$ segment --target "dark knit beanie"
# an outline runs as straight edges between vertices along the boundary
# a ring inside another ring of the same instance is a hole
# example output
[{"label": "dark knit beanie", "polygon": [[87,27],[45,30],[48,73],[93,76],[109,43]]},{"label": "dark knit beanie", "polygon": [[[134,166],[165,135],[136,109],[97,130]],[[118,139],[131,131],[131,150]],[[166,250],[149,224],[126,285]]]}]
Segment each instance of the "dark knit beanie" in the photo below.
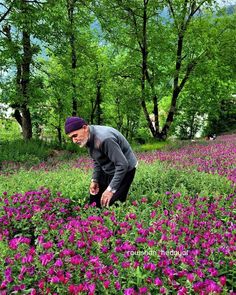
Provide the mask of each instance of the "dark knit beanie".
[{"label": "dark knit beanie", "polygon": [[84,125],[88,125],[87,124],[82,118],[78,117],[69,117],[66,119],[65,126],[65,133],[67,134],[73,131],[81,129]]}]

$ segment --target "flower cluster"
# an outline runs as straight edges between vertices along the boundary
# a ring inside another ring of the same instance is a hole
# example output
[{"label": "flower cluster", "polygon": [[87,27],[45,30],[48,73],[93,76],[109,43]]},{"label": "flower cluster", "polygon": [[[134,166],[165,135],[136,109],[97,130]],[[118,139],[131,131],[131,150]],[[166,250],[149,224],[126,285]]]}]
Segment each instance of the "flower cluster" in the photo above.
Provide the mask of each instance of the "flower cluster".
[{"label": "flower cluster", "polygon": [[49,294],[127,294],[194,294],[234,294],[235,283],[234,279],[235,271],[236,231],[235,218],[236,203],[234,193],[225,198],[221,196],[215,198],[213,203],[206,197],[197,197],[183,196],[179,193],[175,194],[167,193],[169,197],[169,204],[168,209],[163,210],[161,198],[153,203],[148,203],[145,198],[135,202],[117,207],[112,210],[99,210],[91,206],[78,207],[73,204],[71,200],[52,195],[49,190],[42,188],[40,190],[9,196],[5,192],[0,200],[4,205],[0,212],[0,242],[8,249],[0,258],[3,262],[3,266],[0,271],[0,294],[9,294],[13,292],[27,292],[32,295]]},{"label": "flower cluster", "polygon": [[157,160],[163,161],[169,163],[170,166],[180,168],[190,169],[194,168],[200,171],[213,174],[218,174],[223,176],[227,176],[229,180],[236,184],[236,148],[235,144],[236,140],[236,135],[226,135],[218,137],[215,141],[210,141],[206,143],[202,143],[194,142],[188,145],[177,150],[169,151],[159,150],[154,152],[144,153],[140,153],[137,157],[147,163],[151,163]]}]

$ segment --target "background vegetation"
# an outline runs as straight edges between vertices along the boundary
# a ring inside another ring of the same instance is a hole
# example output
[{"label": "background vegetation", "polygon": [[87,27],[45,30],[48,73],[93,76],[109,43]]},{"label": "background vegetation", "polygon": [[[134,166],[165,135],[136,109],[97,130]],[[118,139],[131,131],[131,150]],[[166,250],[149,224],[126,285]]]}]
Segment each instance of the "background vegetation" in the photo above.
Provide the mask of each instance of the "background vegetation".
[{"label": "background vegetation", "polygon": [[90,124],[106,124],[117,128],[129,138],[141,143],[149,141],[150,137],[157,139],[165,139],[172,135],[185,139],[200,135],[225,132],[236,128],[235,77],[236,70],[235,29],[235,6],[211,0],[163,1],[154,0],[114,1],[101,0],[97,1],[67,0],[50,1],[6,0],[0,2],[0,88],[1,117],[0,124],[0,140],[40,138],[45,140],[56,141],[61,145],[65,142],[63,130],[64,121],[67,116],[74,115],[83,116]]}]

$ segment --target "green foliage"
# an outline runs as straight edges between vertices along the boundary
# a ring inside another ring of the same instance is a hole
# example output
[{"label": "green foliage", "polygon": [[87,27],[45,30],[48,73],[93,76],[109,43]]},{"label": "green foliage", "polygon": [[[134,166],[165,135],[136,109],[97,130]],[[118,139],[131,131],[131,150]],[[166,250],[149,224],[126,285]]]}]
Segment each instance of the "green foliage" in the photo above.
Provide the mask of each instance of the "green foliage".
[{"label": "green foliage", "polygon": [[90,182],[90,173],[87,173],[78,169],[73,169],[66,167],[62,168],[61,166],[60,170],[50,171],[46,173],[43,171],[29,171],[21,170],[16,174],[5,176],[0,176],[1,180],[0,191],[6,190],[11,194],[16,192],[20,192],[22,193],[28,191],[36,190],[42,187],[50,188],[53,193],[61,192],[64,197],[73,199],[80,202],[85,201],[85,199],[88,195],[88,190]]},{"label": "green foliage", "polygon": [[236,129],[236,97],[232,96],[231,98],[226,99],[222,99],[219,103],[218,109],[216,113],[210,112],[208,120],[208,123],[204,130],[205,135],[206,134],[220,134],[225,132],[232,131]]},{"label": "green foliage", "polygon": [[51,147],[43,141],[37,140],[32,139],[27,141],[19,140],[8,141],[0,142],[1,153],[0,156],[0,162],[4,161],[19,162],[25,163],[26,162],[30,165],[36,164],[42,161],[46,160],[51,150]]},{"label": "green foliage", "polygon": [[135,152],[143,152],[159,150],[169,145],[169,143],[168,141],[162,142],[164,141],[158,141],[154,139],[152,139],[147,142],[147,143],[141,145],[133,144],[132,147]]},{"label": "green foliage", "polygon": [[15,120],[11,119],[0,119],[0,143],[1,145],[3,141],[7,141],[14,140],[22,138],[21,137],[20,127]]},{"label": "green foliage", "polygon": [[158,162],[156,162],[151,165],[147,165],[141,164],[138,169],[134,182],[132,186],[131,194],[135,199],[135,196],[143,196],[147,197],[151,200],[159,198],[159,195],[164,194],[168,191],[172,193],[177,193],[179,192],[184,195],[189,195],[193,196],[196,195],[207,196],[205,195],[211,196],[230,193],[233,190],[231,186],[229,181],[225,178],[218,175],[213,175],[202,172],[191,170],[191,175],[189,171],[176,169],[169,167],[165,164]]},{"label": "green foliage", "polygon": [[[147,53],[147,71],[149,78],[145,83],[145,90],[142,94],[141,80],[142,53],[144,39],[143,30],[144,1],[89,1],[86,5],[82,2],[71,2],[73,9],[73,23],[69,17],[66,2],[59,0],[42,3],[30,1],[22,5],[18,3],[10,9],[6,19],[1,22],[0,58],[3,77],[1,84],[0,101],[11,104],[20,111],[23,102],[27,102],[32,119],[34,135],[57,140],[61,143],[64,141],[63,126],[65,118],[72,114],[72,98],[76,98],[78,106],[78,114],[94,124],[99,123],[117,128],[128,138],[133,139],[137,136],[140,141],[147,142],[150,136],[143,128],[149,129],[140,102],[143,95],[149,115],[153,112],[153,96],[157,97],[159,110],[158,115],[161,130],[164,126],[170,109],[174,78],[176,74],[175,67],[178,35],[183,19],[188,19],[188,15],[182,16],[190,11],[191,1],[173,1],[163,2],[147,1],[146,10],[148,18],[146,39]],[[175,120],[172,132],[182,138],[189,138],[202,128],[202,117],[206,115],[209,119],[209,129],[216,123],[220,132],[230,129],[234,112],[228,115],[226,109],[222,115],[220,100],[229,98],[235,91],[235,50],[231,44],[235,44],[235,12],[228,15],[221,11],[214,1],[208,1],[201,7],[203,1],[196,1],[196,8],[202,8],[201,13],[196,11],[183,32],[184,36],[179,77],[179,87],[185,76],[188,80],[178,97]],[[31,37],[31,49],[27,51],[32,57],[27,97],[22,97],[17,80],[17,66],[22,62],[22,42],[21,38],[23,28]],[[71,43],[73,39],[76,56],[76,64],[72,68]],[[11,26],[11,42],[6,32],[9,22]],[[6,138],[8,130],[0,130],[0,135]],[[9,9],[10,1],[6,1],[3,11]],[[187,75],[186,69],[190,69],[193,64],[195,69]],[[220,121],[226,122],[221,126]]]},{"label": "green foliage", "polygon": [[[134,199],[140,198],[143,196],[148,197],[150,200],[157,199],[160,194],[164,194],[168,191],[175,193],[180,192],[181,194],[193,196],[197,194],[202,195],[207,195],[211,196],[230,193],[232,190],[230,183],[227,179],[221,176],[202,173],[192,170],[191,174],[187,171],[174,169],[160,162],[157,162],[150,165],[140,163],[138,168],[136,174],[130,193],[131,198]],[[10,194],[17,192],[21,192],[21,193],[32,190],[36,190],[40,187],[44,187],[48,188],[54,193],[60,191],[64,197],[70,198],[80,203],[85,201],[88,195],[88,191],[91,177],[91,171],[81,170],[64,166],[58,170],[45,172],[41,171],[27,171],[21,170],[16,174],[5,176],[4,175],[0,176],[1,181],[0,188],[0,192],[6,191]]]}]

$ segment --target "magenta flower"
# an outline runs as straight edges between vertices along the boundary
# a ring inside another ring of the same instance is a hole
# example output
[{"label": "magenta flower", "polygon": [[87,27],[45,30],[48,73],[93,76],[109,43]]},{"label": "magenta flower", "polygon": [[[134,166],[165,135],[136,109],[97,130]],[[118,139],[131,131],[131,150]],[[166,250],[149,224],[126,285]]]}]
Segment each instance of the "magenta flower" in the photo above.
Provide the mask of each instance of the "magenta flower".
[{"label": "magenta flower", "polygon": [[136,293],[134,289],[132,288],[128,288],[124,290],[124,295],[136,295]]},{"label": "magenta flower", "polygon": [[107,280],[103,282],[103,285],[105,289],[108,289],[110,284],[110,282],[111,281]]},{"label": "magenta flower", "polygon": [[40,255],[40,260],[42,265],[45,266],[53,259],[54,255],[53,253],[46,253],[48,254],[44,254]]},{"label": "magenta flower", "polygon": [[68,288],[68,292],[73,295],[77,295],[81,292],[84,291],[84,287],[83,284],[78,284],[80,285],[70,285]]},{"label": "magenta flower", "polygon": [[125,268],[129,268],[130,266],[130,262],[128,261],[123,261],[121,264],[122,267]]},{"label": "magenta flower", "polygon": [[140,287],[139,290],[139,294],[147,294],[148,290],[148,288],[146,287]]},{"label": "magenta flower", "polygon": [[188,293],[188,289],[186,287],[182,287],[178,290],[177,295],[187,295]]},{"label": "magenta flower", "polygon": [[167,289],[165,287],[161,287],[160,290],[161,295],[162,294],[166,294],[167,293]]},{"label": "magenta flower", "polygon": [[45,249],[49,249],[53,247],[53,242],[51,241],[47,241],[49,242],[42,243],[42,247]]},{"label": "magenta flower", "polygon": [[223,287],[226,283],[226,279],[227,281],[226,276],[221,276],[220,279],[220,283]]},{"label": "magenta flower", "polygon": [[61,267],[63,265],[63,261],[61,259],[57,259],[54,265],[54,266],[59,267]]},{"label": "magenta flower", "polygon": [[58,276],[54,276],[49,280],[54,284],[56,284],[60,282],[60,280]]},{"label": "magenta flower", "polygon": [[186,276],[188,281],[191,282],[195,281],[194,280],[194,274],[192,273],[188,273]]},{"label": "magenta flower", "polygon": [[33,262],[33,256],[31,255],[27,255],[23,257],[22,258],[22,263],[24,264],[25,263],[29,263],[29,264]]},{"label": "magenta flower", "polygon": [[150,218],[154,218],[156,215],[156,211],[155,210],[150,213]]},{"label": "magenta flower", "polygon": [[211,293],[215,293],[213,292],[220,293],[221,291],[221,287],[215,282],[211,280],[206,280],[205,283],[206,287],[206,291],[209,293],[207,294]]},{"label": "magenta flower", "polygon": [[37,295],[36,289],[32,288],[34,289],[31,289],[31,293],[30,291],[29,295]]},{"label": "magenta flower", "polygon": [[113,271],[113,275],[114,277],[118,277],[119,275],[119,273],[117,269],[114,269]]},{"label": "magenta flower", "polygon": [[82,264],[84,260],[83,259],[80,255],[76,255],[76,256],[71,257],[70,262],[71,264],[76,265]]},{"label": "magenta flower", "polygon": [[154,284],[157,286],[162,286],[163,284],[160,278],[158,277],[157,276],[154,280]]},{"label": "magenta flower", "polygon": [[116,290],[120,290],[121,288],[121,286],[119,282],[117,280],[114,284]]}]

